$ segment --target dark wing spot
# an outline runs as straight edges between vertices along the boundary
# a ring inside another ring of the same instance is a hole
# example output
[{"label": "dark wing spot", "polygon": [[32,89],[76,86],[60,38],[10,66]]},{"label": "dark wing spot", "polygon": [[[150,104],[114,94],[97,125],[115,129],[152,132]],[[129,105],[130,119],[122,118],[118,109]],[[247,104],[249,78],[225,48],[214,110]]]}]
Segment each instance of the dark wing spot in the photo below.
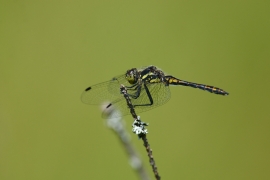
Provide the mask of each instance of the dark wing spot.
[{"label": "dark wing spot", "polygon": [[91,90],[91,87],[89,87],[84,90],[87,91]]},{"label": "dark wing spot", "polygon": [[107,105],[106,108],[109,108],[112,104],[111,103]]}]

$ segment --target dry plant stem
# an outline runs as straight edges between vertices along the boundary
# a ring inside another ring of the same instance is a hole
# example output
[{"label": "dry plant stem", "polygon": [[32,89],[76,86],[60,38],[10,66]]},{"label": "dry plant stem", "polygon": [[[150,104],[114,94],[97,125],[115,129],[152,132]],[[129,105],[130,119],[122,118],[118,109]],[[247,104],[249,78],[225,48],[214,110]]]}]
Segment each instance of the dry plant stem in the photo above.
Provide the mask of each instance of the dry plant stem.
[{"label": "dry plant stem", "polygon": [[[145,147],[148,155],[150,164],[154,173],[156,179],[159,180],[162,178],[159,175],[156,164],[155,163],[154,156],[153,158],[151,147],[150,149],[150,144],[149,144],[147,139],[146,134],[139,134],[138,136],[143,140],[144,144]],[[124,85],[121,85],[120,90],[126,100],[127,104],[130,109],[130,112],[132,116],[135,120],[140,121],[137,116],[133,106],[127,92],[127,90]]]},{"label": "dry plant stem", "polygon": [[110,113],[108,113],[107,125],[116,135],[119,139],[125,150],[129,158],[131,167],[133,168],[141,180],[150,180],[149,175],[148,175],[146,170],[142,163],[142,161],[138,155],[138,154],[135,149],[132,145],[130,138],[130,137],[124,126],[124,124],[121,118],[116,118],[110,119],[110,114],[116,113],[114,112],[118,110],[113,109]]},{"label": "dry plant stem", "polygon": [[[147,173],[145,168],[143,166],[142,162],[135,151],[135,150],[130,143],[123,143],[124,147],[125,147],[126,151],[130,158],[130,162],[132,163],[133,162],[133,166],[132,166],[136,171],[138,175],[141,179],[142,180],[148,180],[150,179]],[[137,164],[136,167],[134,164]],[[138,163],[134,163],[134,161],[136,162]],[[139,164],[138,162],[139,160]]]},{"label": "dry plant stem", "polygon": [[150,148],[150,144],[149,144],[147,139],[145,134],[144,136],[143,134],[142,139],[144,143],[144,147],[145,146],[149,159],[150,165],[151,163],[152,169],[153,171],[157,180],[160,180],[161,178],[158,173],[157,166],[156,166],[154,158],[152,154],[152,149]]}]

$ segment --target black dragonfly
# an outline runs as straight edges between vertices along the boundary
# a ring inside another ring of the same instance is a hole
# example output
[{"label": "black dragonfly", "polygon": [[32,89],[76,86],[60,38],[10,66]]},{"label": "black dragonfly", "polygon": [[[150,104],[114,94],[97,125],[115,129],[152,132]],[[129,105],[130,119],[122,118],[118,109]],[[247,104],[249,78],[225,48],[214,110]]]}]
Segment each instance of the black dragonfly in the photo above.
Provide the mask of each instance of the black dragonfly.
[{"label": "black dragonfly", "polygon": [[[223,95],[229,95],[229,93],[219,88],[212,86],[190,82],[178,79],[170,75],[165,75],[163,71],[154,66],[150,66],[141,69],[133,68],[127,71],[125,74],[115,77],[108,81],[88,87],[82,94],[81,97],[82,102],[93,105],[103,105],[105,108],[104,112],[109,112],[114,109],[119,110],[110,118],[120,117],[129,114],[130,111],[123,96],[120,92],[120,84],[124,85],[127,89],[128,94],[131,100],[132,104],[136,111],[138,113],[150,110],[166,103],[170,98],[170,92],[169,85],[179,85],[192,87],[207,91],[214,94]],[[106,113],[103,113],[103,118],[107,118]]]}]

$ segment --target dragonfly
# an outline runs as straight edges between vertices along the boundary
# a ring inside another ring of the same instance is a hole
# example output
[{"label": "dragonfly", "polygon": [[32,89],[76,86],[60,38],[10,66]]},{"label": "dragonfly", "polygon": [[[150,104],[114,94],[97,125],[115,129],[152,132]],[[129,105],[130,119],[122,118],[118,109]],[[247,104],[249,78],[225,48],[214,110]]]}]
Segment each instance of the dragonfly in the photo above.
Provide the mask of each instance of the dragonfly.
[{"label": "dragonfly", "polygon": [[170,91],[169,86],[174,85],[178,85],[201,89],[215,94],[224,96],[229,95],[229,93],[217,87],[212,86],[208,85],[190,82],[182,80],[170,75],[166,75],[163,71],[155,66],[150,66],[143,68],[133,68],[126,71],[126,73],[115,77],[108,81],[97,84],[89,87],[85,89],[81,96],[82,103],[93,105],[102,105],[104,108],[102,115],[103,118],[108,118],[107,113],[105,113],[116,109],[115,113],[110,118],[122,117],[129,114],[130,110],[123,95],[120,91],[120,85],[124,85],[126,87],[128,95],[134,108],[137,113],[139,113],[153,109],[166,103],[170,99],[171,95]]}]

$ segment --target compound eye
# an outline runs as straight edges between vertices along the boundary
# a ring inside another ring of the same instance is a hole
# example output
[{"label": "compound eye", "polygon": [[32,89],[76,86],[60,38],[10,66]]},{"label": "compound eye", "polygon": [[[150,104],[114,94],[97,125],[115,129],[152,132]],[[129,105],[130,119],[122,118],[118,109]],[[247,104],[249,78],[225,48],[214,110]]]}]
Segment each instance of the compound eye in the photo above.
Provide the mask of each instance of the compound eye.
[{"label": "compound eye", "polygon": [[135,81],[134,77],[130,76],[127,76],[126,78],[127,80],[130,84],[134,84],[135,82]]},{"label": "compound eye", "polygon": [[135,84],[137,81],[137,80],[136,76],[132,70],[131,70],[126,73],[126,77],[127,81],[131,84]]}]

